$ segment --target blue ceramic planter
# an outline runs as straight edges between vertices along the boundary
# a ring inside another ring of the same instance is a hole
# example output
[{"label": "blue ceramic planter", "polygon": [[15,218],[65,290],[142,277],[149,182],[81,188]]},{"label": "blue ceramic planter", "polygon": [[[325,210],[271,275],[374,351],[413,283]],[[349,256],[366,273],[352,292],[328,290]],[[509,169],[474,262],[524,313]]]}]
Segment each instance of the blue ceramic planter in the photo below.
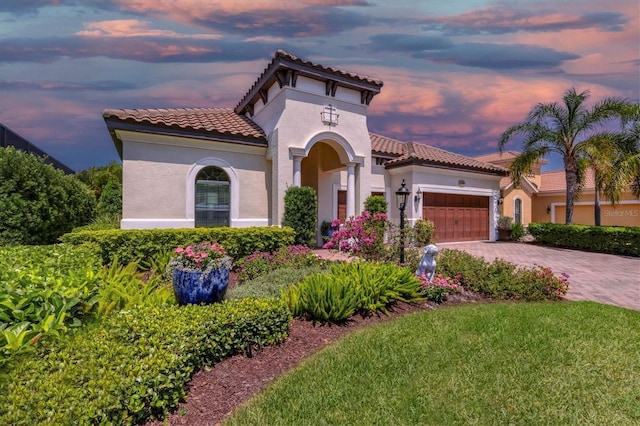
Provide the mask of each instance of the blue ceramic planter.
[{"label": "blue ceramic planter", "polygon": [[173,273],[173,286],[176,298],[179,305],[194,304],[209,304],[222,301],[226,292],[229,280],[229,270],[225,268],[217,269],[206,275],[201,272],[184,271],[176,268]]}]

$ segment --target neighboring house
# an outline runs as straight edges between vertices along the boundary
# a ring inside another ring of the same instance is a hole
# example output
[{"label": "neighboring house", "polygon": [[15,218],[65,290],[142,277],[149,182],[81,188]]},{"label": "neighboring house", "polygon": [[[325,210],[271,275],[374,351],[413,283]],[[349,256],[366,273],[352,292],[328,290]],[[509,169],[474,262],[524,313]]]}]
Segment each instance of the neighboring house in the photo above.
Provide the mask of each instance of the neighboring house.
[{"label": "neighboring house", "polygon": [[[548,162],[541,160],[533,166],[531,172],[521,178],[520,185],[516,186],[508,176],[501,181],[502,214],[514,218],[514,223],[521,223],[525,226],[532,222],[540,222],[565,223],[566,205],[566,183],[564,170],[556,171],[542,172],[541,167]],[[601,226],[640,226],[640,200],[634,197],[629,189],[622,194],[620,202],[613,206],[611,202],[601,197]],[[594,213],[594,202],[595,186],[592,170],[588,170],[583,191],[578,199],[574,204],[573,223],[578,224],[591,225],[595,224]],[[511,163],[520,153],[512,151],[506,151],[501,154],[492,154],[474,157],[478,160],[487,162],[508,168]]]},{"label": "neighboring house", "polygon": [[67,174],[74,174],[75,171],[63,164],[63,163],[52,157],[7,127],[0,123],[0,147],[4,148],[11,146],[17,149],[36,156],[42,157],[45,163],[51,165]]},{"label": "neighboring house", "polygon": [[303,60],[280,50],[234,109],[210,108],[166,109],[106,109],[103,116],[123,163],[123,228],[171,228],[213,226],[235,227],[280,225],[283,216],[285,191],[291,186],[309,186],[316,191],[318,198],[318,227],[322,221],[355,216],[361,213],[365,199],[372,194],[383,194],[388,202],[390,220],[400,221],[394,193],[404,180],[412,193],[405,212],[409,223],[426,216],[437,224],[437,241],[494,240],[501,180],[508,170],[495,165],[421,144],[403,142],[370,133],[367,126],[367,107],[383,85],[381,81]]}]

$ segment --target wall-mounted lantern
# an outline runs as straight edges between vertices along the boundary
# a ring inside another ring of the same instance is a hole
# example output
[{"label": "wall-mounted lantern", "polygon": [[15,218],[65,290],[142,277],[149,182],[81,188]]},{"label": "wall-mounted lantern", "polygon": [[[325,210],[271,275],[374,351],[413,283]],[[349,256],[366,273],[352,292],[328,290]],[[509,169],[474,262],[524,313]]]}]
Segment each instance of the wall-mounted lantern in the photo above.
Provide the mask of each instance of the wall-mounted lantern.
[{"label": "wall-mounted lantern", "polygon": [[321,114],[321,119],[322,123],[330,127],[338,125],[338,120],[339,114],[337,114],[337,109],[330,104],[324,106],[323,111],[319,114]]}]

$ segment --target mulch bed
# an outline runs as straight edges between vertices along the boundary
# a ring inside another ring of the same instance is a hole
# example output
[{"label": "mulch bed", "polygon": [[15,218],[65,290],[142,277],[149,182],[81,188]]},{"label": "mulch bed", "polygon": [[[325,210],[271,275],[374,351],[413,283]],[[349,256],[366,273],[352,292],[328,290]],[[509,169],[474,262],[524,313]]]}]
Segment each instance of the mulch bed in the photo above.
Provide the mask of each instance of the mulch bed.
[{"label": "mulch bed", "polygon": [[435,309],[441,306],[448,306],[464,303],[483,303],[489,300],[475,293],[464,292],[450,297],[447,301],[440,305],[429,302],[414,304],[399,303],[393,306],[389,316],[383,314],[364,317],[356,316],[344,325],[322,325],[298,319],[292,321],[289,336],[282,344],[265,347],[248,357],[247,354],[239,354],[216,364],[195,374],[189,385],[186,401],[180,404],[178,409],[167,417],[167,423],[160,421],[147,422],[147,425],[160,426],[164,424],[175,425],[218,425],[240,405],[255,395],[269,383],[300,363],[303,359],[356,329],[392,319],[409,313]]}]

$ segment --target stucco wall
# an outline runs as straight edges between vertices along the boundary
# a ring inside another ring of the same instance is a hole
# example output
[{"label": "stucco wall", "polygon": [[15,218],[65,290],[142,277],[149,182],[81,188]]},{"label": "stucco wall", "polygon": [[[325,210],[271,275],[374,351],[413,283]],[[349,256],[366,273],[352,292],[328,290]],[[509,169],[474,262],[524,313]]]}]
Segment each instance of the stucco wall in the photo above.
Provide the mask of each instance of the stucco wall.
[{"label": "stucco wall", "polygon": [[[326,96],[324,83],[300,76],[297,80],[296,87],[272,85],[269,91],[269,102],[255,109],[252,119],[264,129],[269,139],[269,158],[273,160],[272,181],[271,216],[274,223],[280,223],[284,209],[284,194],[287,188],[293,184],[293,154],[306,156],[316,142],[323,142],[329,144],[334,148],[344,164],[356,162],[356,213],[360,212],[365,198],[370,193],[371,159],[371,144],[366,121],[367,106],[359,103],[360,96],[359,92],[339,87],[335,97]],[[322,123],[320,115],[324,106],[329,104],[336,108],[339,115],[338,125],[330,127]]]},{"label": "stucco wall", "polygon": [[265,157],[266,149],[219,142],[126,132],[120,132],[123,142],[123,228],[176,227],[194,227],[194,196],[195,176],[200,169],[209,165],[214,165],[225,169],[231,180],[231,216],[232,226],[268,225],[270,167]]},{"label": "stucco wall", "polygon": [[[601,199],[601,225],[606,226],[640,226],[640,200],[634,199],[630,193],[626,193],[615,207],[608,201]],[[534,199],[533,222],[542,222],[565,223],[566,207],[566,199],[564,193],[547,196],[539,196]],[[594,198],[593,193],[588,193],[582,195],[578,201],[574,204],[573,221],[574,224],[594,225]],[[547,215],[547,208],[551,209]]]}]

